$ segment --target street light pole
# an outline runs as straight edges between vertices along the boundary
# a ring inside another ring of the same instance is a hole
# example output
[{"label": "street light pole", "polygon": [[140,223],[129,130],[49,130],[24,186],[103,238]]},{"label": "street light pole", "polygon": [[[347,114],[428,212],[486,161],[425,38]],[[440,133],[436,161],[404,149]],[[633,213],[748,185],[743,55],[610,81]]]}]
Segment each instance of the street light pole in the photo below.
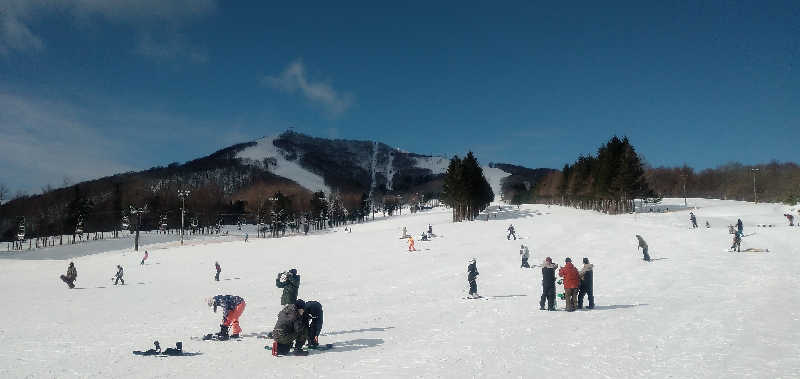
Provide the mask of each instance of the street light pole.
[{"label": "street light pole", "polygon": [[757,200],[756,181],[756,172],[760,171],[759,170],[758,168],[751,168],[751,172],[753,173],[753,183],[754,199],[754,203],[757,204]]},{"label": "street light pole", "polygon": [[683,180],[683,191],[685,207],[687,207],[688,209],[686,194],[686,188],[687,174],[683,173],[685,174],[681,174],[681,176]]},{"label": "street light pole", "polygon": [[185,205],[185,198],[189,196],[190,194],[190,190],[179,190],[178,192],[178,196],[181,200],[182,205],[181,206],[181,228],[180,232],[181,240],[181,245],[185,244],[184,243],[184,227]]}]

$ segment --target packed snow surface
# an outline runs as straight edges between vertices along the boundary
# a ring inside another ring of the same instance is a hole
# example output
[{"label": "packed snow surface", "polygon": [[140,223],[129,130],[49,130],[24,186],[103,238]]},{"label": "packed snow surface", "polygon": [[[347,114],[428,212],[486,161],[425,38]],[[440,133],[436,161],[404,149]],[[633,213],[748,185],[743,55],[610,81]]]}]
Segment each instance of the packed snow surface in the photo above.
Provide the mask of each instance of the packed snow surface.
[{"label": "packed snow surface", "polygon": [[494,202],[500,202],[502,195],[502,180],[510,175],[510,174],[498,168],[485,166],[482,166],[483,173],[492,190],[494,194]]},{"label": "packed snow surface", "polygon": [[434,175],[439,174],[445,174],[450,163],[450,159],[444,157],[434,156],[426,156],[424,157],[414,157],[417,167],[430,170]]},{"label": "packed snow surface", "polygon": [[[689,199],[702,227],[708,219],[712,228],[688,229],[688,211],[609,216],[594,212],[553,206],[491,207],[489,221],[450,223],[451,213],[441,209],[356,225],[351,233],[336,230],[303,236],[200,244],[154,250],[143,266],[140,253],[118,251],[75,258],[78,288],[69,290],[57,277],[65,272],[69,260],[4,260],[0,282],[6,307],[0,314],[0,377],[369,377],[542,377],[673,378],[797,377],[800,370],[800,293],[793,284],[800,267],[800,228],[787,226],[780,205]],[[274,284],[276,274],[295,267],[301,276],[300,298],[321,301],[325,314],[321,343],[334,343],[333,350],[312,352],[308,357],[273,357],[263,347],[271,341],[257,337],[273,330],[282,292]],[[529,245],[533,264],[549,256],[561,265],[567,255],[578,263],[585,256],[593,262],[596,309],[567,313],[558,299],[558,312],[539,311],[540,269],[520,269],[519,244]],[[241,319],[242,341],[206,342],[191,339],[218,330],[222,311],[214,315],[203,300],[218,293],[243,296],[248,303]],[[181,340],[185,351],[201,355],[167,358],[134,356],[131,351],[149,349],[157,339],[164,349]],[[731,240],[726,226],[742,218],[745,235],[742,248],[765,248],[770,252],[727,253]],[[417,252],[410,254],[400,234],[403,226],[417,236],[430,222],[437,237],[430,241],[417,241]],[[466,267],[470,258],[477,257],[479,300],[466,300]],[[634,235],[639,233],[648,241],[653,262],[642,261]],[[125,267],[125,286],[113,286],[110,280],[118,263]],[[506,240],[505,230],[512,222],[521,240]],[[221,282],[213,281],[214,261],[222,264]],[[774,224],[763,229],[755,224]]]},{"label": "packed snow surface", "polygon": [[237,158],[245,160],[249,160],[250,163],[265,166],[265,159],[273,158],[275,164],[269,164],[265,167],[274,174],[294,181],[303,187],[312,191],[322,191],[326,193],[330,192],[329,188],[322,177],[302,167],[299,163],[300,156],[293,160],[286,159],[284,152],[273,144],[274,138],[270,137],[266,137],[256,141],[256,145],[246,148],[237,154]]}]

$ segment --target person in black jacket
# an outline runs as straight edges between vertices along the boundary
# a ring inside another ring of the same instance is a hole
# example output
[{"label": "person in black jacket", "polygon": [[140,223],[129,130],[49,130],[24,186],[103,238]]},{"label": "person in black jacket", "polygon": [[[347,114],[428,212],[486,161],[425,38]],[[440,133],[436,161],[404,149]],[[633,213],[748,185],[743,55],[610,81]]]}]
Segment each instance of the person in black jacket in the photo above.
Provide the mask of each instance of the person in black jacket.
[{"label": "person in black jacket", "polygon": [[[213,307],[213,311],[216,313],[218,307],[222,307],[224,310],[222,324],[220,324],[220,331],[217,335],[217,338],[221,340],[227,340],[229,337],[234,338],[238,338],[241,331],[238,320],[245,308],[246,304],[242,297],[231,295],[218,295],[208,299],[208,306]],[[228,336],[229,327],[232,327],[232,335]]]},{"label": "person in black jacket", "polygon": [[305,302],[301,299],[297,299],[294,303],[286,305],[278,314],[278,319],[271,335],[274,340],[272,349],[273,355],[288,354],[293,341],[295,345],[295,354],[303,355],[308,353],[302,350],[302,347],[305,343],[308,335],[307,324],[304,323]]},{"label": "person in black jacket", "polygon": [[318,338],[320,334],[323,324],[323,310],[321,304],[316,301],[307,301],[304,306],[304,324],[307,325],[308,335],[308,343],[311,348],[317,347],[319,344]]},{"label": "person in black jacket", "polygon": [[547,300],[547,310],[552,311],[556,311],[555,271],[558,267],[558,265],[553,263],[551,258],[547,257],[542,265],[542,282],[543,292],[540,299],[540,310],[545,310],[545,300]]},{"label": "person in black jacket", "polygon": [[594,309],[593,282],[593,265],[589,263],[589,259],[584,257],[583,260],[584,265],[579,273],[581,279],[580,283],[578,299],[578,309],[583,309],[583,299],[585,295],[588,295],[588,309]]},{"label": "person in black jacket", "polygon": [[476,280],[479,273],[477,270],[476,259],[472,258],[469,262],[468,269],[469,294],[469,296],[475,298],[479,297],[477,290],[477,285]]},{"label": "person in black jacket", "polygon": [[217,262],[215,262],[215,271],[216,269],[215,281],[219,281],[219,277],[221,272],[221,267],[219,263]]},{"label": "person in black jacket", "polygon": [[292,304],[297,300],[300,282],[300,277],[297,273],[297,270],[293,268],[286,272],[278,273],[276,280],[276,287],[283,289],[281,300],[281,305],[285,306],[286,305]]}]

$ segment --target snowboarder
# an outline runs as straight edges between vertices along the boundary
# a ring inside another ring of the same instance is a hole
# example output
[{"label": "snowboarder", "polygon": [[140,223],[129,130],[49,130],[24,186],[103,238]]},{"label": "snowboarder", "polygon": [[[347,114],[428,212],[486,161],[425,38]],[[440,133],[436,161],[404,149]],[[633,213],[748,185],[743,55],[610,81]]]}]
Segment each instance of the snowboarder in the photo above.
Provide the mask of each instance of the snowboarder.
[{"label": "snowboarder", "polygon": [[637,251],[640,247],[641,248],[643,253],[643,259],[646,261],[650,261],[651,259],[648,253],[648,246],[644,239],[639,235],[637,233],[636,237],[638,241],[639,245],[638,244]]},{"label": "snowboarder", "polygon": [[517,238],[515,234],[515,230],[513,224],[512,224],[508,227],[507,231],[508,230],[507,240],[510,240],[513,235],[514,240],[518,239]]},{"label": "snowboarder", "polygon": [[215,281],[219,281],[219,277],[221,272],[221,267],[219,263],[215,261],[215,271],[216,269]]},{"label": "snowboarder", "polygon": [[278,273],[276,280],[276,287],[283,288],[281,299],[281,305],[293,304],[297,299],[300,282],[300,277],[297,273],[297,270],[293,268],[286,272]]},{"label": "snowboarder", "polygon": [[305,343],[308,334],[307,327],[304,323],[304,315],[305,301],[298,299],[294,302],[286,305],[277,315],[278,319],[274,328],[271,334],[273,339],[272,353],[274,356],[288,354],[293,341],[295,345],[295,354],[302,355],[308,354],[301,349]]},{"label": "snowboarder", "polygon": [[520,253],[522,261],[521,264],[521,268],[530,268],[530,266],[528,262],[529,258],[529,251],[528,247],[523,244],[520,248]]},{"label": "snowboarder", "polygon": [[245,243],[248,242],[249,234],[247,233],[245,233],[244,243],[245,241]]},{"label": "snowboarder", "polygon": [[737,232],[736,234],[735,232],[733,239],[733,243],[730,249],[731,251],[740,252],[741,244],[741,234]]},{"label": "snowboarder", "polygon": [[705,225],[707,229],[711,228],[711,226],[709,222],[710,221],[706,221]]},{"label": "snowboarder", "polygon": [[115,280],[114,285],[117,285],[120,281],[124,286],[123,271],[123,267],[122,269],[121,265],[117,265],[117,271],[115,275]]},{"label": "snowboarder", "polygon": [[323,310],[321,304],[316,301],[307,301],[304,306],[304,325],[307,325],[308,335],[307,333],[309,347],[314,348],[319,346],[318,338],[320,334],[323,324]]},{"label": "snowboarder", "polygon": [[402,237],[400,238],[407,238],[411,237],[407,234],[407,229],[404,225],[402,233]]},{"label": "snowboarder", "polygon": [[479,297],[477,290],[477,285],[476,280],[479,273],[477,269],[476,263],[476,259],[472,258],[469,262],[468,269],[468,277],[467,277],[469,285],[469,297],[475,298]]},{"label": "snowboarder", "polygon": [[736,226],[737,228],[738,234],[740,234],[740,236],[743,236],[743,224],[741,219],[738,219],[737,222]]},{"label": "snowboarder", "polygon": [[75,267],[73,262],[70,262],[68,266],[68,267],[66,275],[62,275],[60,276],[61,280],[65,282],[68,286],[71,289],[75,287],[74,283],[77,277],[77,271]]},{"label": "snowboarder", "polygon": [[693,229],[698,227],[697,222],[696,216],[695,216],[693,212],[690,212],[690,221]]},{"label": "snowboarder", "polygon": [[428,231],[427,231],[429,238],[433,237],[432,226],[430,223],[428,226]]},{"label": "snowboarder", "polygon": [[588,258],[584,257],[583,260],[584,265],[579,273],[580,279],[580,287],[578,297],[578,309],[583,309],[583,299],[585,295],[588,295],[588,309],[594,309],[593,282],[593,265],[590,263]]},{"label": "snowboarder", "polygon": [[409,252],[414,251],[416,251],[413,237],[409,236],[408,239],[408,250]]},{"label": "snowboarder", "polygon": [[420,239],[423,241],[427,241],[429,240],[427,235],[424,231],[421,235]]},{"label": "snowboarder", "polygon": [[556,302],[555,281],[555,269],[558,268],[558,264],[553,264],[551,257],[546,257],[545,261],[542,264],[542,285],[543,291],[540,300],[540,310],[545,310],[545,300],[547,300],[548,310],[551,311],[555,311]]},{"label": "snowboarder", "polygon": [[787,218],[787,219],[789,223],[789,226],[794,226],[793,219],[794,221],[794,216],[791,214],[787,213],[783,215]]},{"label": "snowboarder", "polygon": [[[239,338],[241,331],[239,320],[245,308],[246,304],[244,299],[238,296],[230,295],[218,295],[207,300],[208,307],[213,307],[213,311],[216,313],[218,307],[222,307],[224,311],[222,322],[220,325],[220,332],[217,333],[217,339],[222,340],[226,340],[230,338]],[[229,327],[232,327],[232,333],[229,337]]]},{"label": "snowboarder", "polygon": [[571,258],[567,257],[565,260],[565,266],[559,269],[558,276],[564,278],[563,282],[565,291],[566,309],[569,313],[576,309],[577,292],[580,285],[580,279],[578,271],[571,262]]},{"label": "snowboarder", "polygon": [[148,259],[149,254],[148,251],[145,251],[144,255],[141,261],[140,265],[143,265],[146,259]]}]

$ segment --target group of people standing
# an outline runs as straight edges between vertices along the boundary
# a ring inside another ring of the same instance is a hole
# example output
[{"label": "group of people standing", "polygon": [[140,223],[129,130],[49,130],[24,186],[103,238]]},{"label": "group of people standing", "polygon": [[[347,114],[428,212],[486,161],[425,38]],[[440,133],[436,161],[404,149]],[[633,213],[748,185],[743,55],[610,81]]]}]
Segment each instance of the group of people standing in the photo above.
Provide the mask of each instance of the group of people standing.
[{"label": "group of people standing", "polygon": [[[583,298],[588,295],[588,309],[593,309],[595,306],[593,292],[593,267],[588,258],[583,258],[584,265],[580,271],[573,265],[569,257],[565,258],[565,266],[560,268],[558,265],[553,263],[551,258],[547,257],[542,264],[542,294],[540,300],[540,310],[556,311],[556,269],[558,269],[558,276],[562,278],[562,282],[564,287],[564,299],[566,302],[566,310],[569,312],[583,308]],[[545,301],[548,305],[545,309]]]}]

